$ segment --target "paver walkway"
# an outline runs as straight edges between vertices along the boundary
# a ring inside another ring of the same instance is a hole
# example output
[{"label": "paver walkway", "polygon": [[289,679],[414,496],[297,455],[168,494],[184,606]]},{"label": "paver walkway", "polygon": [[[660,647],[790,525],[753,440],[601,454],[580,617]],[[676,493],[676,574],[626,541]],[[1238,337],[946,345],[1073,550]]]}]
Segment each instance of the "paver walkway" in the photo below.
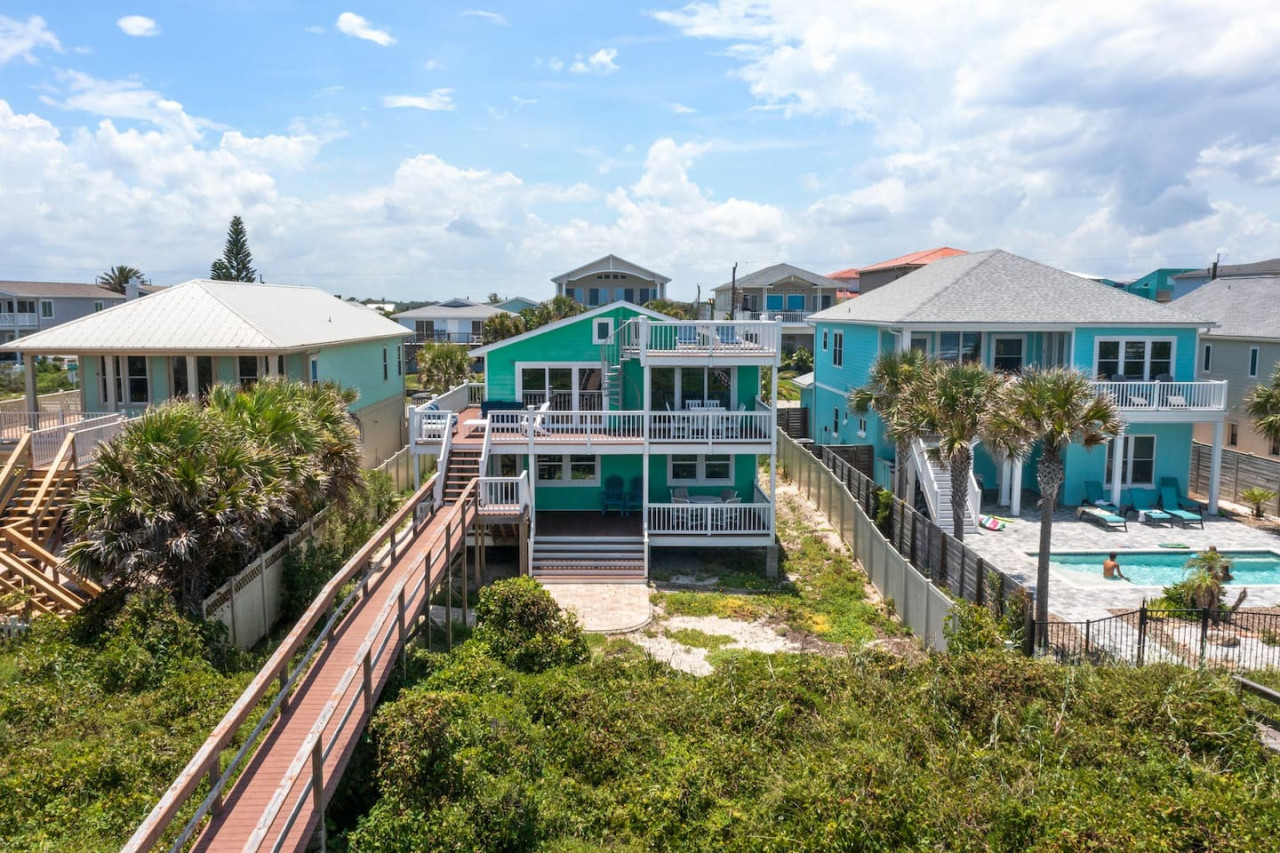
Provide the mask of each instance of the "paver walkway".
[{"label": "paver walkway", "polygon": [[562,609],[571,610],[577,615],[584,631],[592,633],[623,633],[637,630],[648,624],[651,618],[650,591],[646,583],[546,583],[545,587]]},{"label": "paver walkway", "polygon": [[[193,849],[204,851],[242,851],[312,729],[351,665],[358,664],[357,653],[401,578],[421,573],[426,555],[435,551],[454,512],[439,512],[395,563],[372,578],[370,594],[357,602],[335,630],[290,699],[288,707],[267,731],[264,739],[226,797],[223,809],[205,828]],[[368,714],[397,659],[398,639],[393,639],[373,672],[374,700],[357,705],[355,725],[348,725],[324,762],[325,799],[331,798],[347,762],[367,722]],[[280,850],[303,851],[318,823],[310,794]],[[296,803],[310,772],[309,763],[286,797],[262,848],[270,850]],[[359,692],[362,680],[357,676],[338,702],[338,710],[329,721],[323,742],[327,744],[352,696]],[[433,583],[445,570],[444,560],[431,567]],[[411,578],[405,592],[416,582]],[[395,632],[394,617],[389,630]]]}]

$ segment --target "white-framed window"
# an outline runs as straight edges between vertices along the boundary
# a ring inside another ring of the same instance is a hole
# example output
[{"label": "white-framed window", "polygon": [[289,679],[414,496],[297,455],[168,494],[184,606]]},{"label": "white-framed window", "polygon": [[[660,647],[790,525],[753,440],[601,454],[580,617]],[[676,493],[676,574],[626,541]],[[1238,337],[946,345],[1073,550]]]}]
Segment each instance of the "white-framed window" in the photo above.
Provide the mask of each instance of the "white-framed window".
[{"label": "white-framed window", "polygon": [[982,360],[982,332],[940,332],[938,339],[938,351],[937,356],[939,360],[949,362],[977,362]]},{"label": "white-framed window", "polygon": [[598,344],[606,343],[613,332],[613,318],[595,318],[592,323],[593,335],[593,343]]},{"label": "white-framed window", "polygon": [[1005,373],[1018,373],[1024,365],[1025,338],[1021,336],[995,336],[993,340],[992,367],[995,371]]},{"label": "white-framed window", "polygon": [[827,352],[829,341],[829,330],[824,329],[822,333],[822,350]]},{"label": "white-framed window", "polygon": [[718,402],[726,410],[735,408],[734,402],[737,398],[737,371],[730,367],[681,367],[677,368],[652,368],[650,372],[651,394],[651,409],[655,411],[687,409],[690,401],[700,402],[706,400]]},{"label": "white-framed window", "polygon": [[96,313],[104,310],[104,302],[99,300],[93,302],[93,312]]},{"label": "white-framed window", "polygon": [[313,387],[319,385],[318,356],[313,355],[309,357],[309,379]]},{"label": "white-framed window", "polygon": [[[1133,486],[1154,486],[1155,436],[1145,435],[1124,435],[1123,440],[1124,447],[1121,462],[1121,485],[1126,487]],[[1104,478],[1108,486],[1112,481],[1112,472],[1115,447],[1119,439],[1108,442],[1106,468]]]},{"label": "white-framed window", "polygon": [[[149,378],[149,359],[144,355],[110,356],[115,379],[114,384],[115,399],[118,404],[133,405],[145,405],[150,403]],[[105,405],[107,398],[107,357],[100,357],[100,378],[101,400]]]},{"label": "white-framed window", "polygon": [[832,365],[835,367],[843,367],[843,332],[837,331],[832,333]]},{"label": "white-framed window", "polygon": [[1205,374],[1211,372],[1212,356],[1212,345],[1207,343],[1203,345],[1202,364],[1202,370]]},{"label": "white-framed window", "polygon": [[387,346],[382,347],[382,362],[384,381],[389,380],[389,351]]},{"label": "white-framed window", "polygon": [[435,336],[435,320],[415,320],[415,333],[418,338],[422,340],[433,340]]},{"label": "white-framed window", "polygon": [[34,300],[20,300],[22,299],[16,301],[16,313],[23,314],[35,314],[37,311],[37,302]]},{"label": "white-framed window", "polygon": [[912,333],[910,340],[910,348],[921,352],[927,355],[930,348],[930,336],[927,334],[916,334]]},{"label": "white-framed window", "polygon": [[732,482],[732,455],[718,455],[674,454],[668,457],[668,482],[674,484],[727,484]]},{"label": "white-framed window", "polygon": [[1174,357],[1174,341],[1170,338],[1149,339],[1143,338],[1107,338],[1097,340],[1095,346],[1095,375],[1099,381],[1113,381],[1118,375],[1124,381],[1152,381],[1158,376],[1172,376]]},{"label": "white-framed window", "polygon": [[833,420],[831,429],[833,436],[838,434],[840,425],[841,411],[839,407],[835,407],[833,410]]},{"label": "white-framed window", "polygon": [[251,387],[258,381],[260,368],[258,356],[238,356],[237,362],[238,370],[238,381],[241,387],[246,389]]},{"label": "white-framed window", "polygon": [[40,314],[43,319],[52,319],[55,317],[54,308],[54,302],[51,300],[41,300],[40,305]]},{"label": "white-framed window", "polygon": [[865,438],[867,433],[867,421],[865,417],[859,417],[858,421],[857,432],[858,437]]},{"label": "white-framed window", "polygon": [[1239,428],[1237,423],[1232,422],[1228,422],[1227,427],[1228,434],[1227,441],[1227,446],[1232,447],[1238,446],[1239,438]]},{"label": "white-framed window", "polygon": [[1249,378],[1257,377],[1258,373],[1259,359],[1259,347],[1251,347],[1249,357]]},{"label": "white-framed window", "polygon": [[594,486],[599,484],[599,457],[592,455],[538,455],[536,478],[539,484],[573,486]]}]

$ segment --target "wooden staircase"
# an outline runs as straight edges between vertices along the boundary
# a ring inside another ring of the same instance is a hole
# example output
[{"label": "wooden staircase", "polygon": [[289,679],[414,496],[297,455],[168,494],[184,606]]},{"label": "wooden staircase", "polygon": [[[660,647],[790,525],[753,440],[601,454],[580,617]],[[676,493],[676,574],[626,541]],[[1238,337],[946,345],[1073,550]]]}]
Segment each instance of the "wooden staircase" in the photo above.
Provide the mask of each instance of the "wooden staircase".
[{"label": "wooden staircase", "polygon": [[533,546],[532,566],[534,578],[544,583],[562,582],[569,583],[643,583],[647,581],[645,569],[644,540],[639,536],[537,536]]},{"label": "wooden staircase", "polygon": [[453,446],[448,455],[443,494],[443,506],[453,506],[470,483],[481,475],[481,450]]},{"label": "wooden staircase", "polygon": [[78,611],[85,602],[101,593],[102,588],[94,582],[66,570],[55,553],[62,543],[63,519],[78,479],[74,451],[74,435],[70,433],[53,461],[43,468],[33,466],[29,434],[20,440],[0,474],[0,593],[15,594],[24,600],[12,609],[63,616]]}]

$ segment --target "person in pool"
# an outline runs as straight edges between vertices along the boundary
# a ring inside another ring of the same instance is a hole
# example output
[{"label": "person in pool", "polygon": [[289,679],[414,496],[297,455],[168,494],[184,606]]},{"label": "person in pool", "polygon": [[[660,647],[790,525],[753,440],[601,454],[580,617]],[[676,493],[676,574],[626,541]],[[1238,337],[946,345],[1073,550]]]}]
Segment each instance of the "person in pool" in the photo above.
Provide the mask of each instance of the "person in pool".
[{"label": "person in pool", "polygon": [[1129,580],[1121,572],[1116,553],[1110,553],[1108,557],[1103,564],[1103,574],[1105,579],[1114,580],[1114,579]]}]

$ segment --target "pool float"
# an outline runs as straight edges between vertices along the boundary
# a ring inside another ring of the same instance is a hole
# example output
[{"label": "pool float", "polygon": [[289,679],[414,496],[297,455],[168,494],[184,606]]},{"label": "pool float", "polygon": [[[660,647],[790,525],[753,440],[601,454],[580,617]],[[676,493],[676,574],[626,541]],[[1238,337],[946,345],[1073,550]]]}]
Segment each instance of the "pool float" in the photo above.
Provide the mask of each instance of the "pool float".
[{"label": "pool float", "polygon": [[978,520],[979,526],[988,530],[996,531],[1004,529],[1006,522],[993,516],[980,515]]},{"label": "pool float", "polygon": [[1175,549],[1186,550],[1191,548],[1188,544],[1175,542],[1173,543],[1160,543],[1158,547],[1169,549]]}]

